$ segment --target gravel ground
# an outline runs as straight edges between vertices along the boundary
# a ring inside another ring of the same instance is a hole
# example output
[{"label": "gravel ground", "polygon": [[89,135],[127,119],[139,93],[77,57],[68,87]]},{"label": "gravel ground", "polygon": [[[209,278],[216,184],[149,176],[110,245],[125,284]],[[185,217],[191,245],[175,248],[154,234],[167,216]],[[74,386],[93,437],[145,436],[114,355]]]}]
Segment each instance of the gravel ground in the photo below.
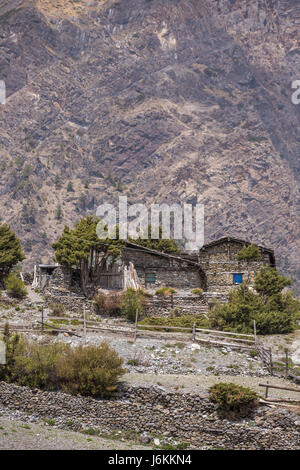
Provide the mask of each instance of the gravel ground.
[{"label": "gravel ground", "polygon": [[[163,374],[199,374],[204,375],[223,374],[235,376],[236,375],[243,375],[264,377],[267,375],[267,371],[263,369],[261,362],[257,357],[253,357],[248,353],[242,353],[230,350],[230,348],[211,348],[190,342],[185,342],[181,340],[168,339],[140,338],[134,344],[130,337],[108,333],[108,332],[95,334],[93,333],[88,333],[87,338],[87,344],[94,345],[99,345],[104,341],[108,342],[111,347],[117,351],[124,360],[124,366],[128,372]],[[69,343],[75,346],[79,344],[83,344],[83,339],[78,337],[61,334],[55,337],[48,335],[29,334],[32,340],[44,343],[52,341],[57,341]]]},{"label": "gravel ground", "polygon": [[[258,377],[248,376],[235,376],[221,375],[217,376],[197,375],[168,375],[162,374],[158,375],[129,373],[124,376],[124,381],[132,385],[140,386],[153,385],[158,385],[166,389],[175,390],[185,392],[192,392],[199,391],[199,393],[207,391],[209,387],[219,382],[232,382],[244,386],[249,387],[257,391],[260,395],[264,396],[265,388],[259,386],[259,383],[268,383],[271,385],[278,385],[293,388],[297,388],[294,384],[281,378],[268,376],[267,378],[263,379]],[[270,397],[279,398],[287,398],[297,400],[299,400],[299,393],[282,390],[270,389],[269,394]]]},{"label": "gravel ground", "polygon": [[81,433],[66,430],[54,429],[50,426],[47,426],[43,423],[31,423],[15,418],[14,412],[5,409],[5,417],[1,417],[1,408],[0,411],[0,450],[131,450],[129,449],[142,450],[151,448],[131,442],[123,442],[120,440],[112,440],[94,436],[85,435]]}]

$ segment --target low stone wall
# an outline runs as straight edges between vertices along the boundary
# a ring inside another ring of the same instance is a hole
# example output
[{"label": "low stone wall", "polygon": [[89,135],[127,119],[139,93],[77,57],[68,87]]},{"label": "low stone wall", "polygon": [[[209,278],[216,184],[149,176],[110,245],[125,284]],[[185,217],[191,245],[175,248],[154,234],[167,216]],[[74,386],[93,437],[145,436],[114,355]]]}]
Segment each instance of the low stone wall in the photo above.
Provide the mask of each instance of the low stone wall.
[{"label": "low stone wall", "polygon": [[205,395],[169,392],[159,387],[124,387],[116,400],[99,400],[88,398],[71,396],[60,392],[44,392],[14,385],[0,382],[0,404],[11,409],[17,409],[31,414],[40,419],[52,419],[60,427],[64,427],[68,423],[69,429],[107,428],[122,430],[130,429],[140,433],[145,431],[159,435],[163,434],[171,436],[182,442],[187,442],[198,448],[257,449],[300,449],[300,424],[299,417],[285,410],[275,410],[261,407],[254,411],[250,419],[233,422],[219,419],[215,407]]},{"label": "low stone wall", "polygon": [[45,302],[46,306],[53,304],[58,303],[62,305],[69,311],[75,313],[82,313],[85,307],[87,313],[94,313],[95,309],[93,301],[88,300],[84,297],[74,295],[69,292],[62,291],[54,289],[45,293]]},{"label": "low stone wall", "polygon": [[186,314],[195,315],[208,312],[208,306],[204,297],[202,296],[182,296],[174,295],[173,298],[169,297],[163,298],[165,297],[154,296],[147,299],[148,302],[144,309],[145,315],[149,317],[152,316],[159,316],[168,317],[172,309],[177,309],[180,314]]}]

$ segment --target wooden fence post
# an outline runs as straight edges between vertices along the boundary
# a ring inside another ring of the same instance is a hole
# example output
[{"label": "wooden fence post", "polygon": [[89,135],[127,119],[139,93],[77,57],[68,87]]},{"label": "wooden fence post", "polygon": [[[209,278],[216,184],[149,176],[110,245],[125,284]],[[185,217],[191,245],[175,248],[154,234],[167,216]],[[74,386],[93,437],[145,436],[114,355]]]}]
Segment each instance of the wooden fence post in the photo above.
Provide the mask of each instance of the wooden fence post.
[{"label": "wooden fence post", "polygon": [[273,376],[273,363],[272,354],[272,350],[270,347],[269,351],[270,359],[270,375]]},{"label": "wooden fence post", "polygon": [[195,342],[196,328],[196,324],[194,321],[193,325],[192,340],[194,342]]},{"label": "wooden fence post", "polygon": [[44,328],[44,306],[42,306],[42,315],[41,328],[43,334]]},{"label": "wooden fence post", "polygon": [[86,345],[86,337],[87,333],[86,328],[86,309],[84,304],[83,318],[84,316],[84,342]]},{"label": "wooden fence post", "polygon": [[136,309],[136,313],[135,326],[134,338],[134,342],[136,342],[137,335],[137,331],[138,317],[138,309]]},{"label": "wooden fence post", "polygon": [[254,335],[255,343],[257,343],[257,337],[256,326],[256,322],[254,319],[253,321]]},{"label": "wooden fence post", "polygon": [[289,364],[288,357],[288,348],[285,348],[285,379],[289,378],[288,377],[288,369],[289,365],[287,364]]},{"label": "wooden fence post", "polygon": [[[268,392],[269,388],[270,387],[266,386],[265,397],[267,400],[268,396]],[[268,385],[268,382],[267,383]]]}]

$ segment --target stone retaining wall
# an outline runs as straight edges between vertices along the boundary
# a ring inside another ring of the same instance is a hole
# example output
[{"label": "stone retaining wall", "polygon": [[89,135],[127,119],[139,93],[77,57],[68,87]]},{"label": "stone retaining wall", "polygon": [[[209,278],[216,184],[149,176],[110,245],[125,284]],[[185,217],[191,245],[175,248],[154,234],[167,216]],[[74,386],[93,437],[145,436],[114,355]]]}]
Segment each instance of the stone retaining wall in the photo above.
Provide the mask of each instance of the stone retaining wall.
[{"label": "stone retaining wall", "polygon": [[57,290],[53,290],[50,292],[45,292],[45,302],[46,306],[50,306],[52,304],[58,303],[62,305],[70,312],[78,313],[82,313],[85,307],[87,313],[94,313],[95,311],[94,303],[92,301],[88,300],[84,297],[74,295],[68,292],[61,291]]},{"label": "stone retaining wall", "polygon": [[60,392],[44,392],[14,385],[0,382],[0,404],[11,409],[18,409],[29,413],[41,419],[52,419],[60,427],[64,427],[68,423],[69,428],[79,430],[90,428],[104,428],[124,430],[129,429],[141,433],[145,431],[158,435],[165,434],[200,448],[255,449],[300,449],[300,424],[299,417],[285,410],[275,410],[261,407],[254,411],[251,418],[233,422],[226,420],[219,419],[214,405],[208,400],[207,396],[197,394],[168,392],[160,387],[124,387],[116,400],[99,400],[88,398],[71,396]]},{"label": "stone retaining wall", "polygon": [[144,309],[145,316],[158,316],[169,317],[171,310],[176,309],[179,314],[186,314],[195,315],[208,312],[208,306],[204,297],[200,296],[182,296],[174,295],[173,300],[170,296],[165,298],[163,297],[154,296],[147,299],[148,302]]}]

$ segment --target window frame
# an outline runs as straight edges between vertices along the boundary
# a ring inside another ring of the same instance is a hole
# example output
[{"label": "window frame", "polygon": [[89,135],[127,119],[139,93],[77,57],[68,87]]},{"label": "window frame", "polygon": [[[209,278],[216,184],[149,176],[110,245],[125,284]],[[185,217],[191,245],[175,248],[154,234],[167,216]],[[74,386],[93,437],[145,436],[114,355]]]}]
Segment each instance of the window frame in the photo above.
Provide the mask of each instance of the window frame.
[{"label": "window frame", "polygon": [[[243,273],[233,273],[233,284],[236,285],[241,285],[243,282]],[[237,276],[240,280],[240,282],[236,282],[236,280]]]}]

